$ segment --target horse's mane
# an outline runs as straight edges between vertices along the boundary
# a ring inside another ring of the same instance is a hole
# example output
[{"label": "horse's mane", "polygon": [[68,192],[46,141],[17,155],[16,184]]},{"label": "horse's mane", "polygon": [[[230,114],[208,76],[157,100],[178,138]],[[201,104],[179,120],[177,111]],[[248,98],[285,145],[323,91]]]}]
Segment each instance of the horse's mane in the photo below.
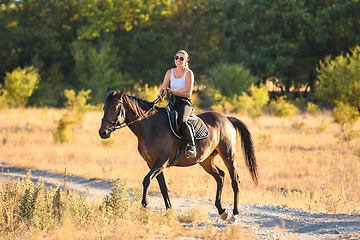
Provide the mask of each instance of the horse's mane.
[{"label": "horse's mane", "polygon": [[146,112],[154,106],[154,104],[153,102],[149,102],[145,100],[135,97],[130,95],[124,94],[123,100],[124,99],[126,103],[133,112],[138,116],[145,116]]},{"label": "horse's mane", "polygon": [[[124,94],[123,98],[128,107],[138,116],[145,116],[145,113],[154,106],[154,103],[153,102],[149,102],[145,100],[126,94]],[[118,89],[107,96],[106,101],[112,101],[114,97],[119,93]]]}]

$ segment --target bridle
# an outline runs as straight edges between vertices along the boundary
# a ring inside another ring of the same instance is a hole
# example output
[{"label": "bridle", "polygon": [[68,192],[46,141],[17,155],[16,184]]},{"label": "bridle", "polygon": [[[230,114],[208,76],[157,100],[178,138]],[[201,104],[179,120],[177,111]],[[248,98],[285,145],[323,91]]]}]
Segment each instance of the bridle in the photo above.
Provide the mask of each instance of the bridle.
[{"label": "bridle", "polygon": [[[128,123],[125,123],[125,111],[123,102],[123,98],[119,99],[121,100],[116,99],[108,100],[110,102],[112,101],[120,103],[120,106],[119,111],[115,120],[115,121],[110,120],[107,118],[103,117],[102,120],[110,123],[114,126],[109,127],[110,132],[114,132],[115,130],[123,128],[128,126],[136,122],[144,119],[147,118],[147,114],[154,109],[155,109],[156,104],[162,99],[155,99],[157,100],[153,101],[153,105],[149,110],[145,112],[144,116],[138,118]],[[118,123],[121,122],[120,124]]]}]

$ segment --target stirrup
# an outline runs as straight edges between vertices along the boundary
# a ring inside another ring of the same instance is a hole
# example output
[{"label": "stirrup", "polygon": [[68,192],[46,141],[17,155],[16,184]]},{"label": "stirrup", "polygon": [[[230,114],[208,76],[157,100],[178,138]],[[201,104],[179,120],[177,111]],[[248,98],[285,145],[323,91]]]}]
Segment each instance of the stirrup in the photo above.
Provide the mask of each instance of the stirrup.
[{"label": "stirrup", "polygon": [[196,156],[196,150],[195,146],[188,145],[186,148],[185,152],[185,156],[188,158],[195,158]]}]

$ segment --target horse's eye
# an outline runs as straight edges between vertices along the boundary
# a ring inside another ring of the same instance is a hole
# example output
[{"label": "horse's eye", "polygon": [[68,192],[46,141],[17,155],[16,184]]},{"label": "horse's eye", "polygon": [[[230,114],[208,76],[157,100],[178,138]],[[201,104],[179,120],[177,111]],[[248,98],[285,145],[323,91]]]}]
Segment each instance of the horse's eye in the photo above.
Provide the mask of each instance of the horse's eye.
[{"label": "horse's eye", "polygon": [[116,107],[112,109],[114,110],[112,111],[116,111]]}]

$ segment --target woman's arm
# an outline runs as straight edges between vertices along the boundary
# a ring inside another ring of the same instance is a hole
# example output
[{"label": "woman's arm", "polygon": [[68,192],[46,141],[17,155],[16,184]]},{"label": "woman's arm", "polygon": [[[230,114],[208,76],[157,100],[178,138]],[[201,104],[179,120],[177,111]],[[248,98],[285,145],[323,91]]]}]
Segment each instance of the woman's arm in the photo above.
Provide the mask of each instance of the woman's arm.
[{"label": "woman's arm", "polygon": [[170,83],[170,80],[171,70],[168,70],[165,75],[164,78],[162,86],[157,96],[157,99],[162,99],[164,97],[163,93],[166,88],[167,90]]}]

